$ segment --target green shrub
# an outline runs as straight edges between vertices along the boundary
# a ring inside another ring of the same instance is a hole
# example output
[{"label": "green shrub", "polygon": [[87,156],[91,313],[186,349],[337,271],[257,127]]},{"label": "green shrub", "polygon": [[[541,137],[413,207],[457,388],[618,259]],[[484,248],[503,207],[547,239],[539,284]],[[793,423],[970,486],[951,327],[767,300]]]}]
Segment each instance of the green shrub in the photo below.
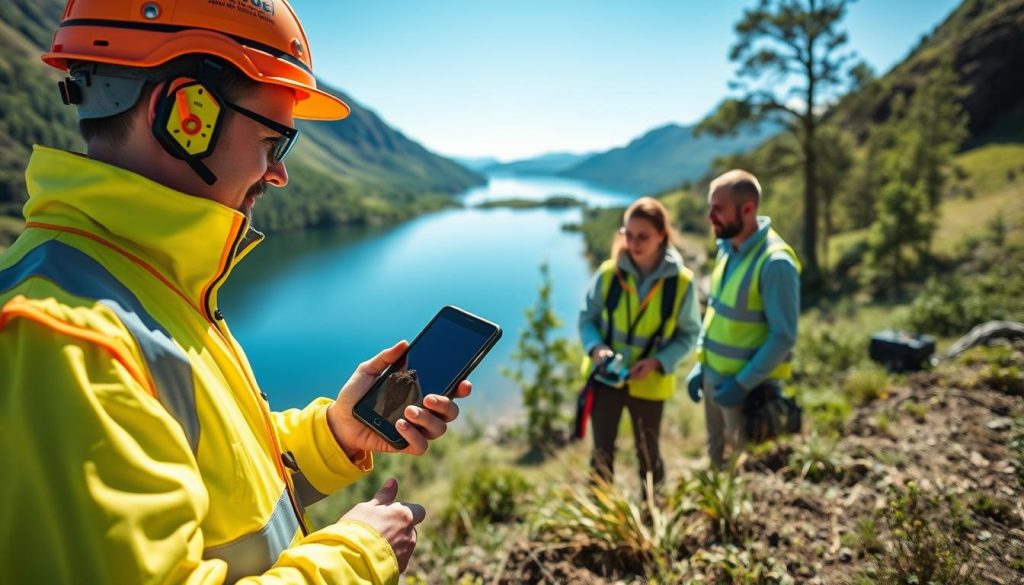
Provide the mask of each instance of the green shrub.
[{"label": "green shrub", "polygon": [[1015,525],[1017,522],[1017,516],[1012,502],[996,494],[992,494],[981,492],[973,492],[969,494],[969,500],[968,504],[972,512],[979,516],[990,519],[1005,525]]},{"label": "green shrub", "polygon": [[514,381],[521,389],[526,417],[526,434],[531,449],[543,453],[569,435],[563,423],[567,417],[562,408],[574,390],[580,385],[579,366],[582,357],[577,347],[566,339],[554,335],[562,324],[553,310],[551,298],[552,286],[548,265],[545,261],[540,267],[541,282],[536,303],[525,310],[527,326],[521,333],[512,358],[516,365],[514,369],[502,368],[502,374]]},{"label": "green shrub", "polygon": [[557,488],[545,495],[531,522],[531,538],[539,540],[571,543],[576,546],[593,547],[608,554],[623,564],[640,564],[652,578],[669,573],[674,555],[678,552],[689,523],[684,521],[684,516],[696,509],[689,495],[689,484],[684,482],[675,490],[664,507],[634,500],[611,485],[599,480],[586,488],[566,485]]},{"label": "green shrub", "polygon": [[973,274],[968,277],[955,273],[932,278],[911,305],[905,324],[913,330],[947,336],[963,335],[976,325],[992,320],[1024,320],[1024,276],[1019,272],[1020,261],[1009,258],[1005,263],[981,274]]},{"label": "green shrub", "polygon": [[860,551],[866,554],[877,553],[883,550],[883,545],[878,533],[877,519],[871,515],[859,517],[856,521],[853,530],[842,535],[840,539],[843,546],[846,546],[856,551]]},{"label": "green shrub", "polygon": [[862,363],[867,357],[867,339],[840,332],[828,322],[816,324],[807,324],[801,327],[794,353],[794,379],[819,382],[830,381],[837,374]]},{"label": "green shrub", "polygon": [[855,404],[864,405],[886,396],[888,388],[888,376],[886,370],[879,366],[873,364],[856,368],[849,372],[842,384],[844,395]]},{"label": "green shrub", "polygon": [[[683,563],[678,573],[687,574],[698,571],[715,583],[737,585],[790,585],[796,582],[787,570],[786,565],[778,560],[749,549],[740,549],[732,544],[720,548],[704,549],[698,551]],[[699,580],[691,582],[702,583],[706,581]]]},{"label": "green shrub", "polygon": [[823,436],[816,432],[813,432],[803,440],[793,445],[793,450],[788,459],[787,468],[801,479],[806,479],[813,482],[818,482],[826,479],[841,476],[844,467],[837,452],[838,436]]},{"label": "green shrub", "polygon": [[481,467],[466,475],[459,477],[452,486],[449,504],[442,514],[442,532],[454,539],[463,539],[473,532],[474,525],[509,522],[520,517],[524,497],[532,487],[522,473],[510,468]]},{"label": "green shrub", "polygon": [[976,583],[974,553],[964,541],[963,510],[957,507],[955,501],[921,492],[912,482],[905,491],[896,492],[883,513],[890,532],[889,541],[883,551],[874,557],[872,571],[876,583],[892,585],[931,584],[956,585]]},{"label": "green shrub", "polygon": [[1004,367],[995,365],[986,365],[980,373],[980,378],[981,382],[990,387],[1001,392],[1016,396],[1020,396],[1024,395],[1024,372],[1016,366],[1008,366]]},{"label": "green shrub", "polygon": [[690,488],[694,496],[697,507],[709,520],[716,536],[726,543],[741,543],[745,537],[744,526],[746,517],[753,512],[750,497],[736,468],[733,467],[725,471],[712,470],[708,471],[698,471]]},{"label": "green shrub", "polygon": [[801,385],[797,387],[794,395],[804,412],[805,418],[810,421],[810,428],[821,432],[828,433],[841,430],[852,409],[849,401],[843,393],[831,387],[813,387]]}]

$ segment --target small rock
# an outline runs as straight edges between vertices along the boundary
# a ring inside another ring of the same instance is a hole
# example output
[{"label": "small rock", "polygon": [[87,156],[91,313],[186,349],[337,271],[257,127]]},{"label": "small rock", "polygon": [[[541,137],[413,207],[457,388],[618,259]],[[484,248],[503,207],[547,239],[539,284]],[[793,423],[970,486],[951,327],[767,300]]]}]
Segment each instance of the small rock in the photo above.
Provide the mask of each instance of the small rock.
[{"label": "small rock", "polygon": [[848,563],[852,561],[854,556],[852,550],[847,547],[842,547],[838,553],[838,558],[840,562],[844,563]]},{"label": "small rock", "polygon": [[986,424],[987,428],[999,432],[1004,432],[1010,429],[1012,425],[1012,420],[1007,417],[999,417],[991,420]]},{"label": "small rock", "polygon": [[989,465],[989,461],[976,451],[970,451],[969,462],[973,465],[977,467],[986,467]]},{"label": "small rock", "polygon": [[991,532],[987,530],[982,530],[978,535],[979,540],[983,542],[990,540],[993,536]]}]

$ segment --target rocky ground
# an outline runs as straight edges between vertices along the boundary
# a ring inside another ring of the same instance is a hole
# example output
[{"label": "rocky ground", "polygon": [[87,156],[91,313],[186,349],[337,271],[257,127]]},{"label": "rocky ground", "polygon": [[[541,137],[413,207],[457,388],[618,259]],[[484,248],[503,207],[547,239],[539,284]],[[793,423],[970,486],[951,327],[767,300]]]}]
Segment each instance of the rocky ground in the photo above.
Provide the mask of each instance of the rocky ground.
[{"label": "rocky ground", "polygon": [[[836,438],[810,434],[759,447],[745,457],[732,495],[720,490],[730,508],[716,516],[693,482],[676,490],[683,498],[667,497],[662,506],[678,506],[676,521],[684,525],[667,554],[601,544],[585,538],[538,536],[538,531],[520,530],[501,558],[456,573],[471,580],[496,583],[706,582],[711,583],[911,583],[911,572],[927,575],[936,583],[1024,584],[1024,345],[980,349],[931,371],[898,378],[882,396],[856,408]],[[654,542],[661,533],[653,527],[647,536]]]}]

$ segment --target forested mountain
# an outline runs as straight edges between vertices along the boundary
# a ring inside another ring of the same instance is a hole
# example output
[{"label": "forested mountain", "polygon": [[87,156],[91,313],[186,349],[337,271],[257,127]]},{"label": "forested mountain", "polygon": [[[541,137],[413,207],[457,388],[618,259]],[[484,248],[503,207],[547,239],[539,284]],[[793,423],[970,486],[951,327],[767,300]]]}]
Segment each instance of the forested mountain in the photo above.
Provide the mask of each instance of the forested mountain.
[{"label": "forested mountain", "polygon": [[660,192],[700,178],[707,173],[712,161],[719,156],[744,152],[760,144],[777,130],[777,126],[768,124],[732,136],[718,137],[709,135],[693,136],[693,127],[669,124],[650,131],[625,146],[589,157],[561,173],[565,176],[586,180],[642,194]]},{"label": "forested mountain", "polygon": [[[483,178],[454,162],[434,154],[387,125],[375,113],[335,89],[352,108],[352,115],[344,121],[329,123],[298,122],[303,134],[288,162],[291,181],[287,188],[261,200],[256,210],[256,221],[264,229],[292,229],[314,226],[389,221],[413,215],[421,210],[449,204],[448,195],[482,182]],[[10,0],[0,3],[0,215],[18,217],[26,196],[23,173],[33,143],[79,150],[84,146],[75,129],[75,112],[61,103],[55,83],[61,76],[43,64],[38,57],[48,46],[65,4],[64,0]]]}]

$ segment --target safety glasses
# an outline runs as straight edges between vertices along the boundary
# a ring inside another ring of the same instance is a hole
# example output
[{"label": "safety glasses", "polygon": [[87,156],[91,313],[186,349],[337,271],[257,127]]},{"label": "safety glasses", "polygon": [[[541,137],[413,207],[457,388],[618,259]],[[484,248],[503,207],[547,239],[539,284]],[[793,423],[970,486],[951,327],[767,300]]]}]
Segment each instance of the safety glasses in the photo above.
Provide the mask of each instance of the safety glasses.
[{"label": "safety glasses", "polygon": [[274,140],[270,155],[271,163],[277,164],[283,161],[294,145],[299,133],[297,129],[285,125],[261,115],[229,101],[222,100],[222,103],[231,109],[273,130],[282,135]]}]

